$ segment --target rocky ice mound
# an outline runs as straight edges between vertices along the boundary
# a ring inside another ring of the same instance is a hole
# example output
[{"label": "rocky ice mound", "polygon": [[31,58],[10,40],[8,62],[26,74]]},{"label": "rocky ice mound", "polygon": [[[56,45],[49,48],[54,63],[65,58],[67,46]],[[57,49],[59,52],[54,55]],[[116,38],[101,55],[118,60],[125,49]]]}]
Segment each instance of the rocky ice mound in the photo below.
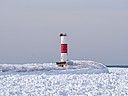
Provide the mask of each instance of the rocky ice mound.
[{"label": "rocky ice mound", "polygon": [[87,60],[89,61],[85,60],[72,60],[74,65],[75,65],[74,68],[75,66],[78,70],[78,68],[81,69],[86,70],[82,72],[85,73],[90,74],[94,73],[98,74],[99,73],[109,73],[109,71],[107,67],[101,63],[95,62],[96,61],[91,61]]},{"label": "rocky ice mound", "polygon": [[57,74],[88,74],[97,73],[95,74],[102,73],[107,73],[109,72],[106,66],[100,63],[95,62],[93,61],[77,60],[73,60],[70,62],[73,62],[69,65],[64,67],[59,67],[55,64],[57,63],[51,63],[35,64],[0,64],[0,72],[11,72],[9,71],[14,72],[27,72],[38,71],[42,71],[46,73],[47,74],[54,74],[52,73]]}]

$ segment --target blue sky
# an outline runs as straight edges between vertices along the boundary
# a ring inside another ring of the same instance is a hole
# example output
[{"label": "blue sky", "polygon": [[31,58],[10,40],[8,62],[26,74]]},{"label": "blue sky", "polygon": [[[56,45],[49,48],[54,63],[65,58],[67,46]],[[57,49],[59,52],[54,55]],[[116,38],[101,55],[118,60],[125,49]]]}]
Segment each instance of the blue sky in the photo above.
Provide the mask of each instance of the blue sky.
[{"label": "blue sky", "polygon": [[76,59],[93,60],[98,62],[114,64],[112,63],[128,63],[128,43],[127,45],[128,37],[128,0],[0,0],[0,63],[32,63],[39,62],[37,63],[49,62],[55,62],[60,60],[60,53],[59,46],[60,42],[59,33],[63,32],[68,34],[69,50],[69,59]]}]

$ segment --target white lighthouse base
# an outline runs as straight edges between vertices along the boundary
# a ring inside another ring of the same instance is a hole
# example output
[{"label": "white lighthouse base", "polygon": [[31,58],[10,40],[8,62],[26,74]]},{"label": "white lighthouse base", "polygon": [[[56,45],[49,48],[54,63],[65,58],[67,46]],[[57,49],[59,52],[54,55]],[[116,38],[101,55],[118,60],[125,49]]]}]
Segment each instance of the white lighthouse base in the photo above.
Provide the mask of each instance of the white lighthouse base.
[{"label": "white lighthouse base", "polygon": [[67,66],[67,62],[63,61],[65,62],[57,62],[55,63],[59,66],[57,67],[63,67]]},{"label": "white lighthouse base", "polygon": [[64,62],[60,61],[55,63],[59,66],[57,67],[64,67],[74,65],[73,62],[74,61],[62,61]]}]

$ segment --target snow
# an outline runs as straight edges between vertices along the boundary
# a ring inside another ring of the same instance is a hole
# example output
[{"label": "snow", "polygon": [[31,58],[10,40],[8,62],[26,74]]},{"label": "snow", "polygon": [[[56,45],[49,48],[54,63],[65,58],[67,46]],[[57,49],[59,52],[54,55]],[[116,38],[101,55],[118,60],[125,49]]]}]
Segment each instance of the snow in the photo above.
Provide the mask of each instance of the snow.
[{"label": "snow", "polygon": [[[84,68],[82,65],[76,68],[76,66],[72,67],[70,66],[66,68],[59,68],[55,67],[53,63],[42,64],[32,64],[30,67],[30,64],[16,65],[9,64],[0,65],[1,70],[0,75],[0,96],[128,96],[128,68],[108,68],[109,69],[109,73],[106,71],[98,72],[98,74],[94,73],[95,72],[104,69],[108,69],[104,66],[102,64],[91,61],[81,61],[83,62],[77,61],[73,61],[79,64],[85,64]],[[92,75],[89,71],[92,67]],[[5,68],[4,72],[1,68]],[[90,73],[89,74],[85,72],[87,71]],[[90,66],[91,67],[87,67],[87,65]],[[24,71],[21,70],[25,69],[24,70]]]}]

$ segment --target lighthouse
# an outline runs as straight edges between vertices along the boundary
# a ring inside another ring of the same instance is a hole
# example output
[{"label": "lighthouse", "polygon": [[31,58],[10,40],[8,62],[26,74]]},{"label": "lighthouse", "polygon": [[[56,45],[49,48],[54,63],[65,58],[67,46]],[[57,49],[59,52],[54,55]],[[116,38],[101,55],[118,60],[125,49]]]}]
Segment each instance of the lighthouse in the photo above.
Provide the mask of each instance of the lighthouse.
[{"label": "lighthouse", "polygon": [[60,61],[55,63],[57,64],[57,65],[61,67],[63,67],[67,65],[68,59],[68,47],[67,38],[67,34],[65,34],[61,33],[60,36],[61,40],[60,49],[61,54],[60,59]]}]

